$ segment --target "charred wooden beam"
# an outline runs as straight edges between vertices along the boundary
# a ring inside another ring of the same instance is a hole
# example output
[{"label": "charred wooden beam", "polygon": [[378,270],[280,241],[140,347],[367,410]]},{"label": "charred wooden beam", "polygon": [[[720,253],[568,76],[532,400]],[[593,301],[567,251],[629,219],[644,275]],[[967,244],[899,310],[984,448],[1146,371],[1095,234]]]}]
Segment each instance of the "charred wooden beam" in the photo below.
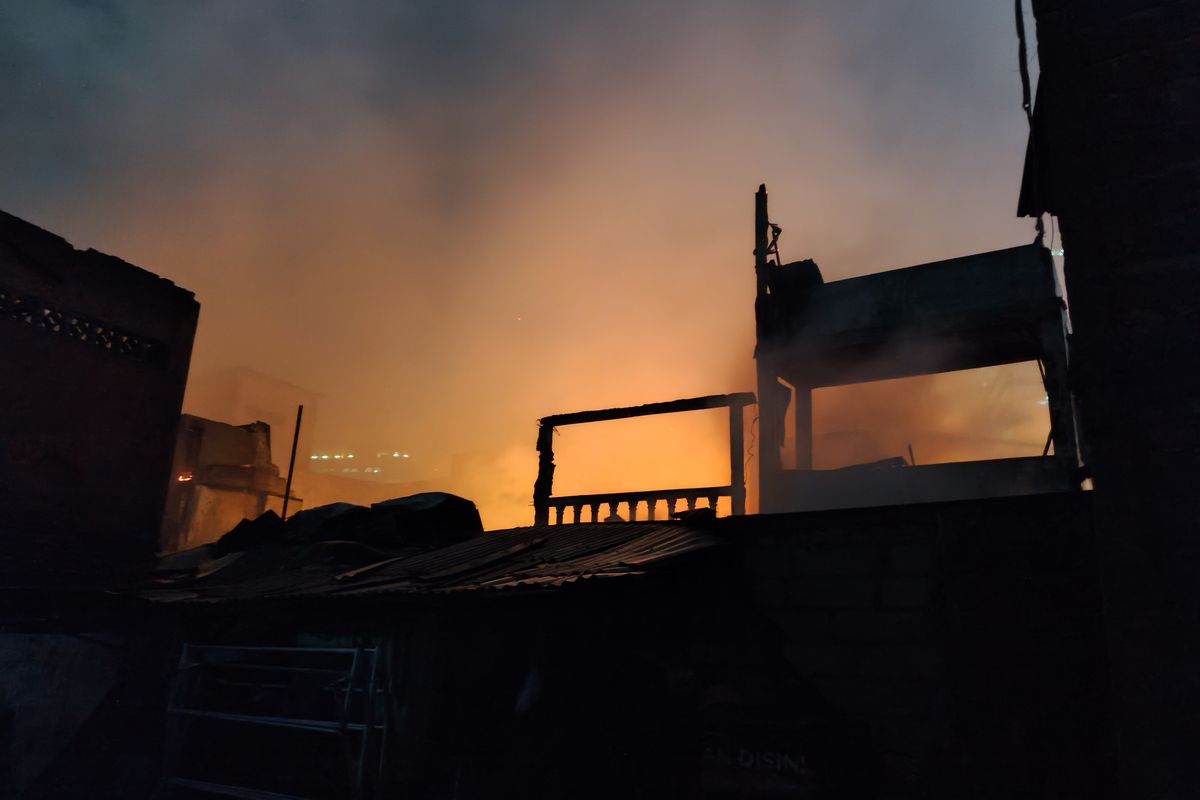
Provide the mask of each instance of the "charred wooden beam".
[{"label": "charred wooden beam", "polygon": [[557,427],[565,425],[607,421],[653,415],[719,408],[752,405],[756,402],[754,393],[750,392],[706,396],[632,406],[558,414],[543,417],[539,422],[543,426]]}]

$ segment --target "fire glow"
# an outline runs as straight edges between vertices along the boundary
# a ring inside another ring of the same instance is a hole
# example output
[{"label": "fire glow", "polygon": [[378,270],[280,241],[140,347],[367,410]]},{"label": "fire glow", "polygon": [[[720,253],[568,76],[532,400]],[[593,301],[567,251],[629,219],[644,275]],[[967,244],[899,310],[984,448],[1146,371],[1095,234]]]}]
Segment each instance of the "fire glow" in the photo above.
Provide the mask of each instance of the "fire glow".
[{"label": "fire glow", "polygon": [[[482,17],[464,20],[467,42],[414,21],[363,17],[356,34],[333,5],[279,20],[249,3],[236,14],[179,18],[167,8],[142,23],[164,29],[136,52],[87,64],[86,82],[107,110],[68,127],[82,174],[64,178],[59,155],[5,181],[39,222],[99,249],[117,253],[196,292],[203,308],[184,411],[212,417],[194,390],[208,373],[241,365],[323,396],[305,419],[316,452],[390,453],[400,441],[414,457],[391,459],[362,494],[446,489],[476,500],[489,528],[530,523],[536,419],[546,414],[752,389],[754,281],[747,238],[749,194],[762,179],[779,188],[778,217],[792,221],[783,245],[786,259],[815,257],[835,278],[1024,242],[1031,233],[1011,209],[1028,127],[1011,102],[1011,20],[1002,6],[945,3],[922,46],[913,48],[905,11],[882,4],[869,16],[842,4],[714,8],[684,23],[654,4],[614,3],[599,26],[569,3],[530,28]],[[580,486],[709,484],[727,471],[721,434],[698,435],[684,446],[664,421],[661,430],[602,426],[601,444],[580,448]],[[335,460],[303,458],[296,486],[306,506],[350,498],[345,492],[305,484],[307,467]],[[272,31],[254,48],[232,49],[235,29]],[[669,459],[638,455],[657,444],[678,454]],[[90,14],[63,30],[110,24]],[[72,48],[47,41],[47,64]],[[153,85],[128,80],[138,71],[158,76]],[[198,62],[178,53],[220,53]]]}]

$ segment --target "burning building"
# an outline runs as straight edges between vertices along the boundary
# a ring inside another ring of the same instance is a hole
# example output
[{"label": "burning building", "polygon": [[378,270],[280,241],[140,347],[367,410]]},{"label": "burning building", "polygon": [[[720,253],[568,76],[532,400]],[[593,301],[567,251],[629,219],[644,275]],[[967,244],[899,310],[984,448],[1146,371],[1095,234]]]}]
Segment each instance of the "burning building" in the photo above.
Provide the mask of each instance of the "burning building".
[{"label": "burning building", "polygon": [[[1081,481],[1072,397],[1069,391],[1065,308],[1048,248],[1035,244],[827,283],[814,261],[779,264],[777,240],[782,228],[769,221],[766,186],[756,194],[757,347],[759,420],[761,447],[759,455],[760,509],[764,513],[1003,496],[1079,489]],[[1048,415],[1047,441],[1042,456],[918,465],[898,453],[894,459],[828,470],[813,469],[813,391],[819,388],[1018,363],[1036,362],[1045,387]],[[790,468],[783,467],[785,421],[792,427]]]},{"label": "burning building", "polygon": [[[161,549],[167,552],[194,547],[213,541],[244,519],[256,518],[268,510],[282,513],[286,482],[279,469],[271,460],[271,429],[263,421],[237,426],[184,414],[180,420],[162,526]],[[294,511],[301,509],[301,498],[291,495],[288,506]]]},{"label": "burning building", "polygon": [[[1012,797],[1069,787],[1063,796],[1102,797],[1111,776],[1100,592],[1096,579],[1092,493],[1082,491],[1061,299],[1047,250],[1033,245],[825,285],[813,264],[767,265],[768,239],[758,237],[760,391],[546,416],[539,421],[533,527],[482,534],[469,503],[441,495],[420,495],[394,503],[317,507],[283,522],[271,514],[240,525],[214,543],[163,559],[143,598],[171,619],[183,642],[166,715],[164,792],[340,796],[603,797],[618,791],[638,797]],[[1014,362],[1041,363],[1048,401],[1046,453],[1017,460],[811,470],[807,392],[816,386]],[[580,495],[555,495],[553,433],[558,427],[710,409],[728,413],[729,483]],[[759,407],[761,515],[746,515],[747,409]],[[782,421],[792,407],[796,470],[782,469]],[[766,221],[766,190],[759,190],[756,217]],[[301,769],[285,767],[294,751],[307,754]]]},{"label": "burning building", "polygon": [[[107,703],[35,787],[45,796],[297,796],[532,797],[1093,798],[1194,796],[1196,711],[1195,388],[1191,384],[1196,290],[1194,41],[1200,20],[1193,4],[1132,3],[1127,15],[1095,3],[1035,0],[1043,72],[1021,210],[1058,213],[1063,229],[1073,334],[1042,243],[828,284],[812,262],[771,263],[773,227],[761,192],[755,220],[759,384],[757,396],[730,394],[638,407],[550,415],[540,420],[534,526],[484,533],[469,501],[433,493],[367,506],[309,508],[284,522],[268,512],[211,542],[164,558],[127,602],[129,620],[146,621],[127,657],[142,677],[134,727]],[[1013,362],[1040,362],[1047,399],[1046,448],[1028,459],[916,465],[913,458],[833,470],[813,470],[810,397],[820,387]],[[562,496],[553,494],[554,427],[712,407],[729,409],[730,481],[724,485]],[[746,411],[758,410],[761,514],[745,515]]]}]

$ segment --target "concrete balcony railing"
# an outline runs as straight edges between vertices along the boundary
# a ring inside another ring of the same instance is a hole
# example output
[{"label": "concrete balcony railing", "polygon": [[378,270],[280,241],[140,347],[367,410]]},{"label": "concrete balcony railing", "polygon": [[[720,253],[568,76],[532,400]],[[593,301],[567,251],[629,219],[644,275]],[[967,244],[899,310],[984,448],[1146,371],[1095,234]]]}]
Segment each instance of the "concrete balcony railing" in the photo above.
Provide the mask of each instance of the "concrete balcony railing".
[{"label": "concrete balcony railing", "polygon": [[[637,521],[641,507],[645,508],[645,520],[655,520],[659,503],[664,503],[667,519],[678,512],[680,502],[693,511],[702,500],[715,512],[720,498],[729,496],[731,513],[737,515],[745,514],[744,437],[744,408],[757,402],[753,393],[736,393],[692,398],[630,407],[578,412],[548,416],[540,419],[537,446],[539,454],[539,472],[534,488],[535,525],[551,525],[550,510],[554,509],[554,524],[564,524],[567,508],[574,512],[570,522],[584,522],[584,509],[589,510],[591,523],[617,518],[627,521]],[[721,486],[655,489],[553,497],[553,474],[555,469],[552,440],[554,429],[561,426],[708,409],[725,408],[729,409],[730,484]]]}]

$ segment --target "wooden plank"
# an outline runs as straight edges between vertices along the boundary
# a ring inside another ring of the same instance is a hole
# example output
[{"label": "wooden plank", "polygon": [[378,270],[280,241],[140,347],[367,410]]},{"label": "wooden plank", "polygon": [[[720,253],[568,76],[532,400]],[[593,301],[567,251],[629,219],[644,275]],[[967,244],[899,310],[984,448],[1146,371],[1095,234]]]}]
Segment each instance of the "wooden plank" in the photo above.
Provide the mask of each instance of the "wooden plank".
[{"label": "wooden plank", "polygon": [[756,402],[754,393],[748,392],[705,396],[633,406],[558,414],[543,417],[539,423],[544,427],[556,427],[566,425],[615,420],[662,414],[729,407],[735,405],[743,406],[752,405]]}]

